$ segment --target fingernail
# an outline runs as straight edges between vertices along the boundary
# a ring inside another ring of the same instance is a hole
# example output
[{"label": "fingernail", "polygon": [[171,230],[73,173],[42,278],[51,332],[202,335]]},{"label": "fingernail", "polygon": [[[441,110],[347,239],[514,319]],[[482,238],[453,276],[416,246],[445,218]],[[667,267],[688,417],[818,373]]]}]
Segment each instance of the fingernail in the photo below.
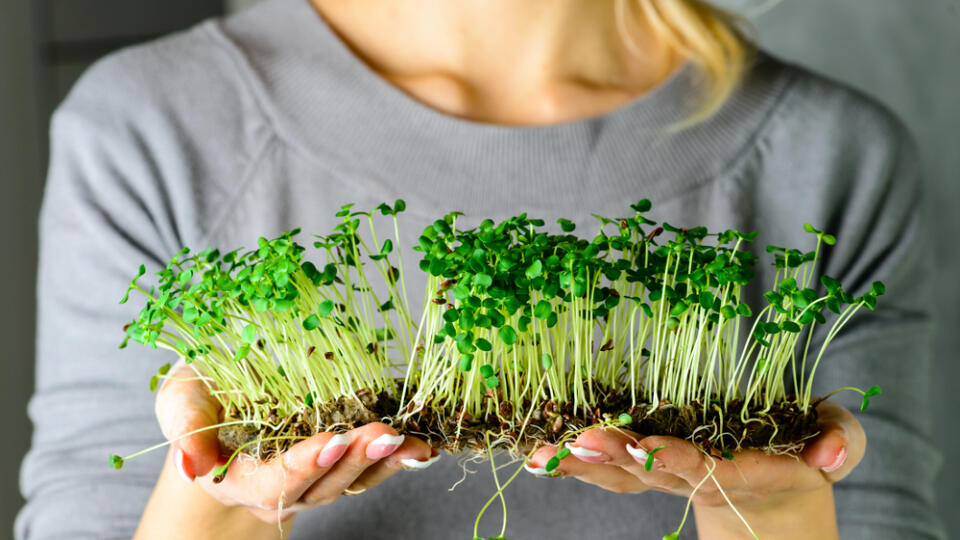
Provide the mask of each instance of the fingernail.
[{"label": "fingernail", "polygon": [[173,460],[175,467],[179,474],[187,483],[192,483],[195,479],[186,473],[186,456],[182,449],[178,447],[174,450]]},{"label": "fingernail", "polygon": [[847,449],[844,445],[837,454],[834,462],[830,465],[822,468],[823,471],[828,473],[833,472],[839,469],[844,463],[847,457]]},{"label": "fingernail", "polygon": [[[638,462],[643,465],[645,465],[649,455],[643,448],[635,447],[628,443],[625,447],[628,453]],[[655,459],[653,464],[656,469],[664,469],[665,467],[663,463]]]},{"label": "fingernail", "polygon": [[421,470],[425,469],[440,459],[440,455],[439,453],[435,456],[433,456],[424,461],[421,461],[410,458],[405,458],[400,460],[401,465],[406,469]]},{"label": "fingernail", "polygon": [[392,454],[402,443],[404,439],[403,435],[393,436],[385,433],[367,445],[366,450],[366,456],[372,460],[379,460]]},{"label": "fingernail", "polygon": [[582,461],[590,463],[602,463],[609,462],[612,458],[600,452],[581,447],[572,446],[569,442],[565,443],[565,447],[570,450],[570,453]]},{"label": "fingernail", "polygon": [[317,466],[326,468],[331,466],[339,460],[347,451],[353,438],[348,434],[335,434],[324,447],[318,456],[316,462]]},{"label": "fingernail", "polygon": [[544,476],[549,474],[545,468],[536,467],[532,467],[526,463],[524,463],[523,466],[525,470],[532,474],[536,476]]}]

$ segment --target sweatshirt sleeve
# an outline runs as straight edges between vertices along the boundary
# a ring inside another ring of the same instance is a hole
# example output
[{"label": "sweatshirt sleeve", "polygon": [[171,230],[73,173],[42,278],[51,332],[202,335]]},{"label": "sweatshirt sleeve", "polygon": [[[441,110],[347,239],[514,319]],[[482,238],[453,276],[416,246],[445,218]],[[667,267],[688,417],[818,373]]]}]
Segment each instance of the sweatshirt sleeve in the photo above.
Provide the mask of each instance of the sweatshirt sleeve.
[{"label": "sweatshirt sleeve", "polygon": [[923,539],[944,538],[934,504],[934,487],[942,457],[930,439],[932,402],[930,395],[932,316],[933,302],[937,301],[934,288],[935,257],[926,207],[923,203],[921,169],[917,150],[902,124],[884,113],[881,123],[870,122],[852,144],[867,148],[871,158],[855,163],[859,159],[848,153],[846,174],[853,179],[834,192],[833,222],[828,229],[837,232],[838,244],[825,258],[825,273],[840,280],[851,294],[858,295],[870,289],[873,280],[886,284],[886,294],[880,297],[875,312],[863,307],[830,345],[816,377],[815,395],[824,395],[840,387],[853,386],[866,389],[874,385],[882,387],[883,394],[872,399],[868,411],[859,413],[860,395],[847,391],[832,398],[854,411],[866,432],[868,441],[865,458],[850,476],[834,486],[841,537],[845,539]]},{"label": "sweatshirt sleeve", "polygon": [[153,415],[153,396],[148,389],[148,380],[161,364],[171,360],[165,351],[152,351],[137,345],[119,351],[123,326],[138,313],[137,301],[117,304],[141,262],[154,273],[179,246],[181,227],[172,210],[184,206],[165,187],[174,163],[151,111],[138,109],[132,71],[125,70],[123,57],[100,62],[83,77],[54,115],[51,126],[51,156],[40,219],[36,387],[28,409],[34,428],[32,446],[21,468],[21,489],[26,502],[15,523],[15,537],[22,540],[131,538],[160,469],[165,452],[157,451],[131,461],[119,472],[108,465],[109,453],[125,455],[164,440]]}]

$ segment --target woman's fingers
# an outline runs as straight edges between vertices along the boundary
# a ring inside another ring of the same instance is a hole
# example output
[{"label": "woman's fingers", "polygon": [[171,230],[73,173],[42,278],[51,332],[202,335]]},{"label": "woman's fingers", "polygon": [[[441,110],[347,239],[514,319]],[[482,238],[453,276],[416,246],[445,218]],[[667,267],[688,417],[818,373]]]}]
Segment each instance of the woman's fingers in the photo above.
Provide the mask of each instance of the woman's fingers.
[{"label": "woman's fingers", "polygon": [[[350,431],[352,440],[347,450],[326,473],[301,495],[299,502],[308,506],[328,504],[334,501],[347,489],[372,465],[398,451],[406,441],[405,437],[396,433],[391,427],[381,423],[371,423]],[[420,448],[411,455],[422,456],[426,453]]]},{"label": "woman's fingers", "polygon": [[290,508],[296,500],[331,468],[336,461],[349,447],[351,440],[349,434],[320,433],[294,445],[278,459],[262,462],[247,456],[238,456],[230,465],[226,474],[220,482],[215,482],[211,474],[203,479],[206,489],[226,503],[242,505],[265,510],[275,510],[280,507]]},{"label": "woman's fingers", "polygon": [[802,454],[803,459],[810,467],[821,470],[826,478],[831,482],[836,482],[849,474],[863,458],[866,446],[866,435],[858,420],[847,409],[829,401],[822,401],[817,408],[821,433],[817,438],[807,445]]},{"label": "woman's fingers", "polygon": [[391,455],[369,466],[354,482],[349,488],[353,491],[375,487],[399,471],[405,469],[420,470],[428,467],[440,459],[439,450],[431,448],[425,441],[412,437],[405,437],[401,446]]},{"label": "woman's fingers", "polygon": [[[574,477],[581,481],[591,484],[616,493],[639,492],[647,491],[650,487],[644,484],[639,478],[626,472],[620,467],[604,463],[582,461],[572,454],[561,460],[556,471],[564,476]],[[556,446],[546,446],[537,450],[530,459],[527,470],[538,475],[546,475],[544,468],[549,459],[555,456],[557,450]]]},{"label": "woman's fingers", "polygon": [[[608,464],[616,466],[641,480],[647,486],[678,494],[685,491],[686,482],[674,475],[662,471],[663,463],[655,458],[651,463],[650,471],[646,471],[647,452],[643,450],[643,446],[637,446],[637,442],[643,440],[641,436],[631,431],[618,428],[594,428],[582,433],[570,447],[573,456],[581,460],[606,459]],[[590,457],[589,453],[601,453],[603,458]],[[658,441],[647,441],[647,449],[657,448],[649,445]]]},{"label": "woman's fingers", "polygon": [[[806,447],[801,456],[768,454],[759,450],[736,451],[730,459],[709,456],[691,442],[670,436],[640,437],[634,433],[620,428],[596,428],[585,431],[575,441],[564,443],[571,454],[561,461],[556,470],[566,476],[571,476],[614,492],[638,492],[652,488],[686,497],[698,486],[695,501],[704,504],[725,504],[727,496],[741,503],[767,499],[777,494],[819,489],[846,476],[861,460],[865,450],[866,440],[862,427],[849,411],[835,404],[824,402],[818,408],[822,433]],[[558,449],[550,445],[538,450],[526,465],[533,474],[546,475],[545,465]]]},{"label": "woman's fingers", "polygon": [[[170,371],[167,378],[158,393],[155,405],[155,412],[162,430],[168,440],[174,440],[189,432],[217,424],[219,420],[220,404],[210,396],[207,386],[200,380],[196,379],[197,375],[193,368],[181,359]],[[187,481],[206,474],[215,467],[219,456],[219,445],[216,429],[211,429],[193,434],[173,443],[172,459],[178,471]]]}]

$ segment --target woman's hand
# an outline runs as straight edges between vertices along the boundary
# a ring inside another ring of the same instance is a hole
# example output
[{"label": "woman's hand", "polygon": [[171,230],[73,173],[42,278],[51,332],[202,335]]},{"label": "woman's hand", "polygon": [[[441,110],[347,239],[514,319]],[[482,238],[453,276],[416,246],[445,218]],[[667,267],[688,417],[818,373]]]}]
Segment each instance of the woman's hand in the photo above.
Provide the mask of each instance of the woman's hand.
[{"label": "woman's hand", "polygon": [[[213,469],[227,462],[222,454],[215,429],[200,432],[176,441],[170,454],[174,466],[185,481],[198,483],[210,495],[225,506],[242,507],[265,522],[276,523],[303,509],[332,503],[343,494],[356,494],[379,484],[403,468],[424,468],[435,459],[435,451],[424,441],[411,437],[404,437],[385,424],[371,423],[341,434],[321,433],[295,444],[278,459],[262,463],[249,459],[235,459],[220,483],[213,481]],[[209,394],[206,386],[199,380],[191,367],[181,362],[171,369],[170,377],[158,393],[155,410],[164,434],[170,441],[190,432],[220,422],[220,405]]]},{"label": "woman's hand", "polygon": [[[733,460],[709,458],[689,442],[674,437],[654,436],[642,438],[627,430],[594,428],[583,433],[570,446],[571,456],[561,461],[557,471],[564,476],[569,476],[617,493],[638,493],[653,489],[685,497],[692,496],[701,538],[743,537],[747,529],[729,506],[727,497],[761,538],[768,536],[760,532],[774,533],[769,537],[788,538],[794,529],[806,538],[828,538],[837,536],[831,485],[849,474],[861,460],[865,452],[866,438],[862,427],[849,411],[826,400],[817,407],[821,434],[807,445],[799,457],[768,455],[758,450],[737,451]],[[546,474],[544,465],[558,450],[554,447],[543,447],[531,457],[528,470],[536,474]],[[665,447],[655,453],[651,471],[645,470],[648,453],[660,447]],[[822,531],[815,530],[819,525],[826,525]]]}]

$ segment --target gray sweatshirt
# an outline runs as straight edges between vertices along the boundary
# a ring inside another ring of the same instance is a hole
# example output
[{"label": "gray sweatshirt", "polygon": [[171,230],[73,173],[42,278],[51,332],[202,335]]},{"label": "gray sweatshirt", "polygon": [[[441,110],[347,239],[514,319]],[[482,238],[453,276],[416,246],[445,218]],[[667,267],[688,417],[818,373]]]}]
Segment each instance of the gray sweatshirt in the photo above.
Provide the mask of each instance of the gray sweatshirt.
[{"label": "gray sweatshirt", "polygon": [[[763,247],[772,244],[812,249],[814,238],[802,231],[806,220],[837,235],[839,244],[827,252],[824,270],[859,295],[876,279],[888,285],[877,312],[861,312],[832,345],[817,377],[821,395],[841,386],[884,387],[867,413],[857,413],[869,439],[866,457],[854,473],[834,487],[840,528],[845,539],[943,538],[931,498],[942,455],[930,443],[929,347],[932,258],[921,201],[918,156],[902,125],[872,100],[839,85],[762,54],[741,89],[710,120],[671,136],[666,127],[685,118],[696,92],[696,68],[684,67],[656,90],[601,116],[541,127],[509,127],[460,119],[424,106],[384,81],[353,55],[305,0],[271,0],[243,13],[111,55],[88,71],[56,113],[51,127],[52,154],[41,219],[37,388],[28,410],[36,430],[20,476],[26,503],[15,525],[17,539],[130,538],[161,468],[165,451],[144,455],[117,471],[108,466],[109,453],[127,454],[162,441],[147,380],[172,355],[135,345],[118,351],[122,326],[137,314],[137,302],[117,303],[140,263],[157,272],[181,246],[234,249],[300,225],[308,233],[330,233],[339,206],[350,201],[365,209],[403,197],[409,209],[400,217],[408,291],[423,291],[427,280],[417,268],[416,238],[427,224],[451,209],[464,211],[463,227],[527,212],[558,229],[555,218],[568,217],[592,238],[597,223],[589,214],[630,215],[629,204],[645,197],[654,201],[653,218],[683,225],[761,231],[754,248],[762,259],[747,301],[761,306],[760,291],[775,279]],[[474,517],[494,489],[487,464],[471,464],[467,480],[449,492],[462,473],[455,456],[447,455],[425,472],[401,472],[376,489],[301,514],[291,538],[357,539],[470,539]],[[661,493],[615,494],[572,479],[539,479],[524,473],[505,491],[509,505],[508,538],[649,539],[676,529],[686,500]],[[500,516],[494,510],[485,516],[481,533],[497,534]],[[835,398],[855,411],[860,398],[848,393]],[[413,314],[422,310],[422,293],[410,293]]]}]

